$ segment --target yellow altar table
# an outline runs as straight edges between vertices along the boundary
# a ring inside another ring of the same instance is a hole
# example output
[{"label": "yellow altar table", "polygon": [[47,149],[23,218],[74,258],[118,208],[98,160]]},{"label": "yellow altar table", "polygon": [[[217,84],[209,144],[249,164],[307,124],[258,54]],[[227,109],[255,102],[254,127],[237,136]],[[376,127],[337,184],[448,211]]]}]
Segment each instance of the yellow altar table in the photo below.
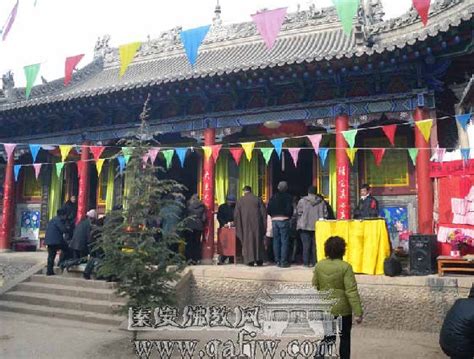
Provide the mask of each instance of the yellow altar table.
[{"label": "yellow altar table", "polygon": [[380,275],[384,274],[384,260],[390,256],[391,247],[386,225],[385,219],[375,219],[373,220],[321,220],[316,222],[315,232],[317,253],[317,257],[318,261],[325,258],[324,245],[327,239],[332,236],[341,236],[346,242],[346,252],[343,259],[351,264],[355,273],[372,274]]}]

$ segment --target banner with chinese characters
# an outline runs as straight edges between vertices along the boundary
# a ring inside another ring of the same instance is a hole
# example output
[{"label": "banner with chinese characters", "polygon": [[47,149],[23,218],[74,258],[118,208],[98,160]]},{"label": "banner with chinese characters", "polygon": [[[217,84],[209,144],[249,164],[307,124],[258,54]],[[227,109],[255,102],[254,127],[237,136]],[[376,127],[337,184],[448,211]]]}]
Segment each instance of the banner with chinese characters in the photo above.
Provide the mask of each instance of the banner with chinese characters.
[{"label": "banner with chinese characters", "polygon": [[465,161],[463,160],[455,160],[457,161],[441,162],[430,162],[430,176],[435,178],[451,176],[468,175],[474,175],[474,160]]},{"label": "banner with chinese characters", "polygon": [[350,189],[349,180],[349,168],[347,164],[342,165],[338,164],[336,168],[337,174],[337,219],[350,219],[350,204],[349,187]]}]

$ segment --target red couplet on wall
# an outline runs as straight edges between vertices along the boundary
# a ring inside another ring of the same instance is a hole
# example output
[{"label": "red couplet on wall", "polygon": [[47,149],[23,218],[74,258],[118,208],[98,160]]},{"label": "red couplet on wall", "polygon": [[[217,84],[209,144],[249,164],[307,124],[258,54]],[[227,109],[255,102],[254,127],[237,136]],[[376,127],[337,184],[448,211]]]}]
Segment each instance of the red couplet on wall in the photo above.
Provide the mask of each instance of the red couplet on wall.
[{"label": "red couplet on wall", "polygon": [[[202,191],[202,197],[207,213],[207,219],[204,231],[202,246],[202,258],[204,262],[208,262],[213,259],[214,251],[214,206],[215,200],[214,196],[215,176],[215,164],[211,155],[209,158],[204,158],[203,168]],[[205,146],[211,146],[215,144],[215,129],[209,128],[204,131],[204,142]]]},{"label": "red couplet on wall", "polygon": [[350,206],[350,176],[349,159],[346,152],[347,144],[342,133],[344,131],[348,130],[349,124],[349,119],[347,115],[341,115],[335,118],[336,134],[336,149],[337,193],[337,219],[351,219]]}]

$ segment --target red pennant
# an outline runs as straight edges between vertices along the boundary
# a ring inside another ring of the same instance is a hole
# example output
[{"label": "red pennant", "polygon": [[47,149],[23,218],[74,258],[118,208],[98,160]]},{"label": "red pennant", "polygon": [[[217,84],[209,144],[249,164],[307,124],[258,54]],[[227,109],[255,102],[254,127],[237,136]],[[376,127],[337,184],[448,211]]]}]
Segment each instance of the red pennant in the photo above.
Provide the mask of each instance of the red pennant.
[{"label": "red pennant", "polygon": [[430,0],[413,0],[413,5],[414,7],[417,11],[421,19],[422,22],[426,27],[428,20],[430,5]]},{"label": "red pennant", "polygon": [[70,82],[72,79],[72,73],[73,71],[84,56],[84,54],[74,56],[66,58],[65,67],[65,72],[64,85],[67,86]]},{"label": "red pennant", "polygon": [[244,151],[242,148],[231,148],[229,150],[237,165],[239,165],[241,157]]},{"label": "red pennant", "polygon": [[395,134],[397,129],[397,125],[395,124],[391,125],[387,125],[382,127],[382,130],[389,140],[392,146],[394,146],[395,142],[394,144]]},{"label": "red pennant", "polygon": [[96,162],[99,159],[105,148],[104,146],[92,146],[91,145],[90,150],[92,153],[95,160]]},{"label": "red pennant", "polygon": [[214,145],[210,146],[212,150],[212,156],[214,160],[214,162],[216,162],[218,158],[220,150],[221,150],[222,144],[218,144],[220,145]]},{"label": "red pennant", "polygon": [[372,152],[374,156],[376,165],[379,166],[380,166],[381,163],[385,152],[385,149],[383,148],[374,148],[373,147]]}]

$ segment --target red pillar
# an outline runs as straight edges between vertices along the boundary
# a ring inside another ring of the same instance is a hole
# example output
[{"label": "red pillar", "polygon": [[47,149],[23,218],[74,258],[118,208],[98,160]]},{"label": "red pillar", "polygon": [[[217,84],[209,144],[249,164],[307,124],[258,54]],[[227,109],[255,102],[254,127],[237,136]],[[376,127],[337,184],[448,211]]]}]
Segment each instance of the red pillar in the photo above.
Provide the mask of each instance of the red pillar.
[{"label": "red pillar", "polygon": [[90,180],[89,179],[89,151],[89,146],[83,145],[81,148],[81,164],[78,169],[79,180],[78,197],[78,206],[76,222],[77,224],[86,214],[88,209],[89,187]]},{"label": "red pillar", "polygon": [[[207,211],[207,222],[205,226],[202,247],[202,257],[203,263],[211,264],[214,254],[214,214],[215,198],[214,194],[215,178],[215,164],[212,156],[208,159],[204,158],[203,169],[203,177],[202,181],[203,191],[203,202]],[[209,128],[204,131],[204,146],[211,146],[215,144],[215,129]]]},{"label": "red pillar", "polygon": [[[415,127],[415,145],[419,150],[416,165],[416,174],[418,198],[418,233],[425,234],[433,234],[433,188],[432,181],[430,177],[430,160],[431,154],[430,145],[424,138],[421,132]],[[424,109],[419,107],[414,111],[414,121],[420,121],[426,119]]]},{"label": "red pillar", "polygon": [[350,206],[350,193],[349,189],[350,181],[350,177],[349,159],[346,152],[347,144],[341,131],[347,131],[349,127],[349,119],[347,115],[341,115],[336,117],[335,121],[336,131],[336,149],[337,193],[337,219],[351,219]]},{"label": "red pillar", "polygon": [[4,190],[3,205],[2,220],[0,232],[0,251],[10,250],[10,239],[14,220],[15,204],[14,175],[14,154],[11,155],[7,162],[5,169]]}]

